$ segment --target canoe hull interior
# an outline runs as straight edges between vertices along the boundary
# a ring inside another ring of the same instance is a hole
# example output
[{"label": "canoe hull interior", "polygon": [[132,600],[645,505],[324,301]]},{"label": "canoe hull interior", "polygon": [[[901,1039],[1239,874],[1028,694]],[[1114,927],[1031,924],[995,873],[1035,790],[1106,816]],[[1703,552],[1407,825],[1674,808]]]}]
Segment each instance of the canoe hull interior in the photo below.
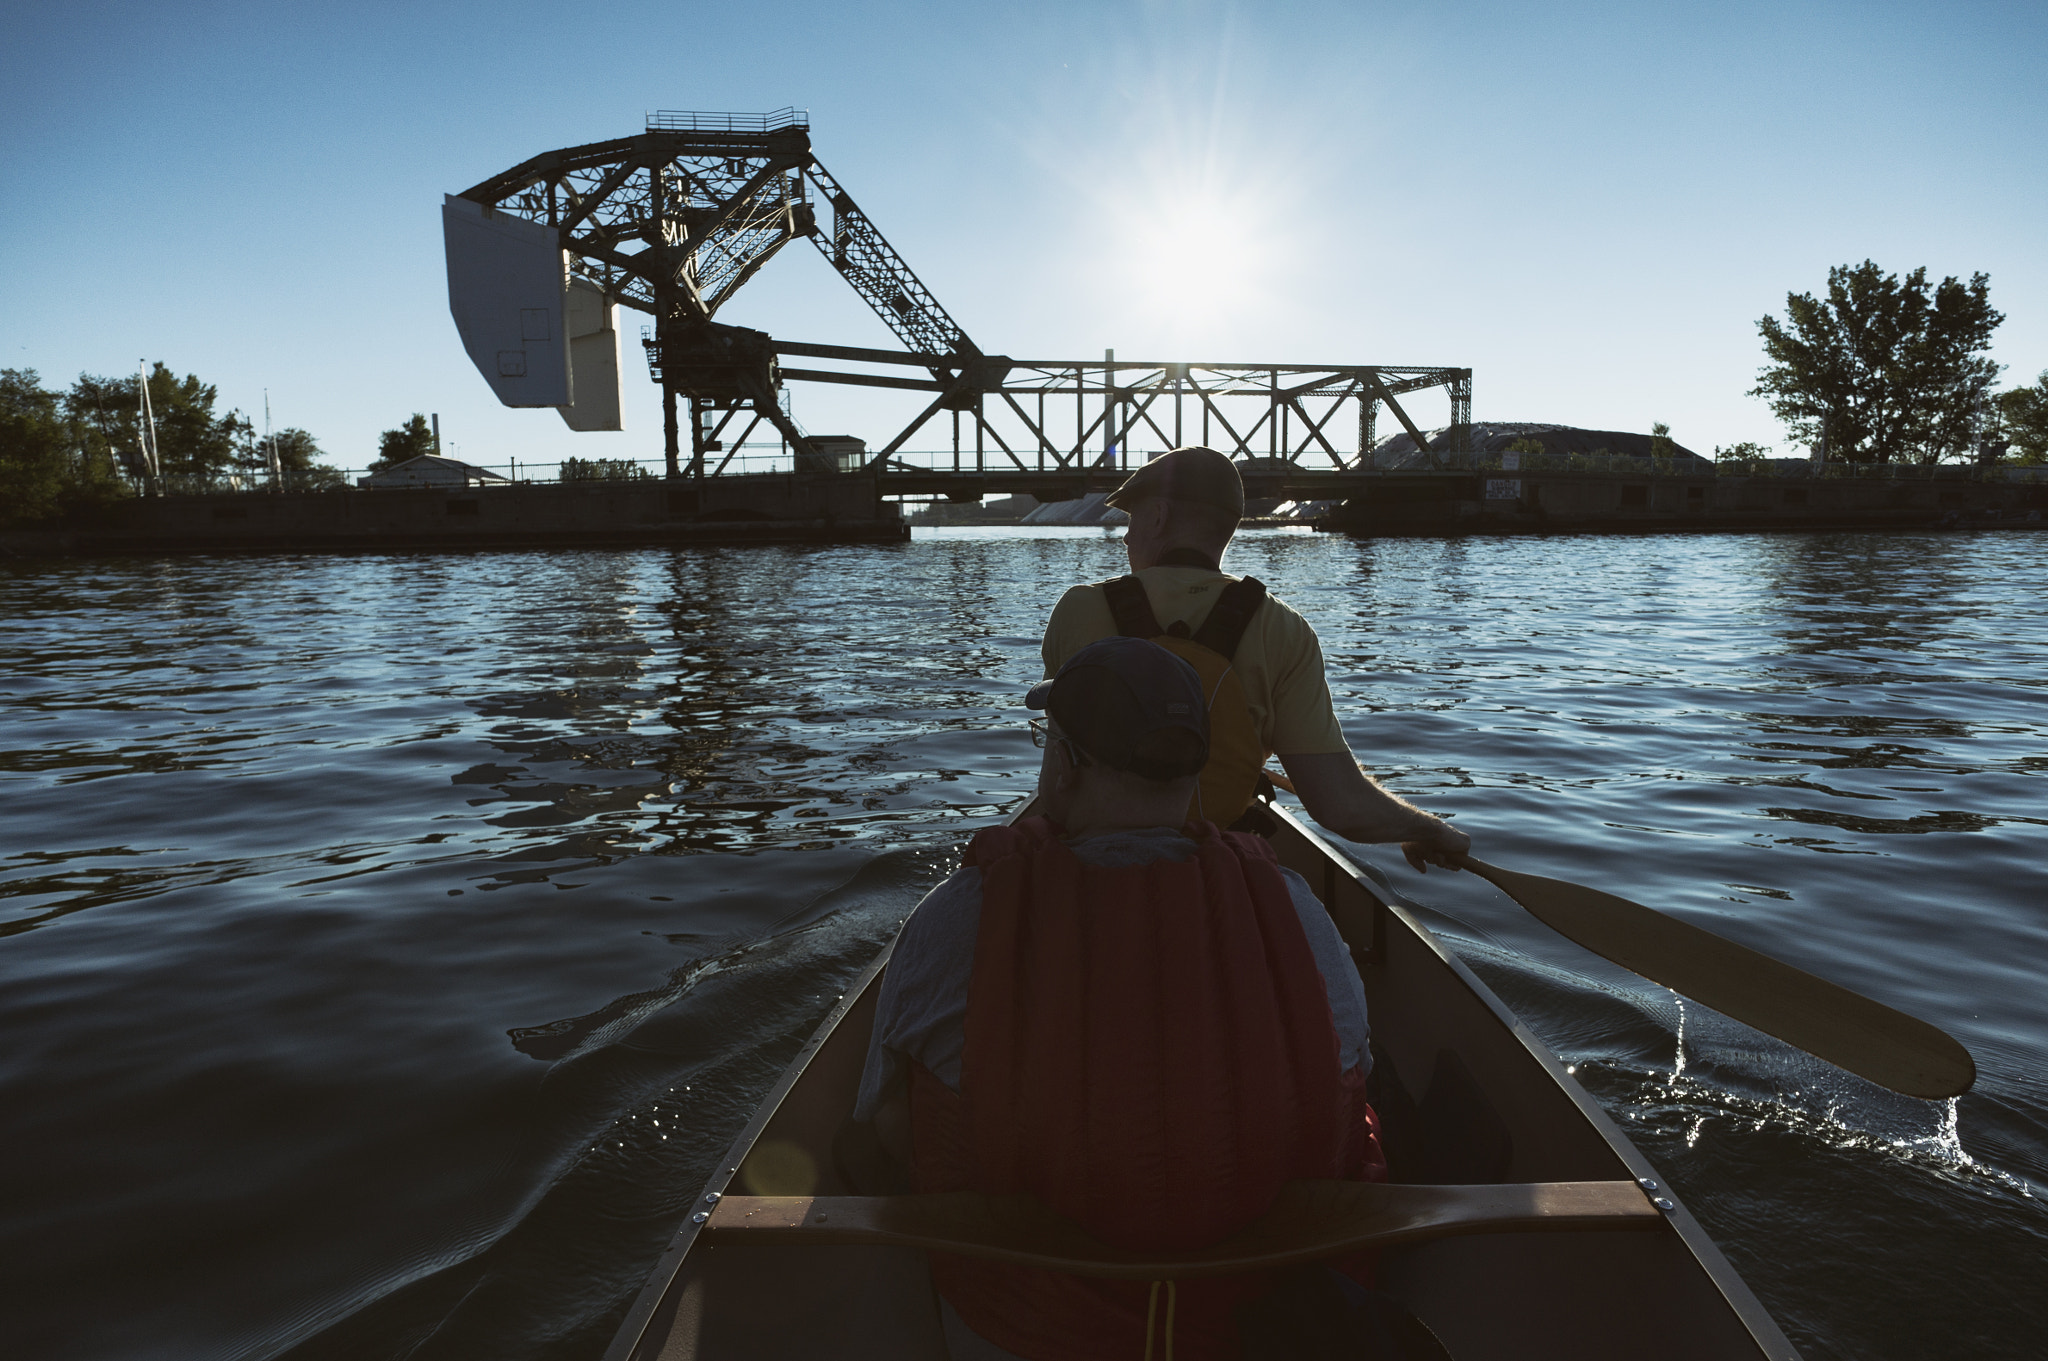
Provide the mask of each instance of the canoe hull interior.
[{"label": "canoe hull interior", "polygon": [[[1383,1091],[1377,1098],[1396,1179],[1439,1183],[1547,1182],[1628,1179],[1662,1179],[1540,1042],[1422,926],[1317,834],[1284,814],[1274,848],[1321,896],[1351,947],[1365,986]],[[1681,1203],[1651,1233],[1501,1233],[1443,1239],[1385,1251],[1379,1282],[1428,1323],[1458,1361],[1658,1357],[1662,1361],[1796,1357],[1797,1353]],[[698,1225],[686,1223],[626,1320],[606,1361],[749,1361],[818,1356],[946,1361],[923,1253],[898,1247],[733,1245],[698,1241]],[[759,1110],[705,1190],[760,1195],[854,1195],[834,1152],[850,1114],[865,1056],[886,950],[822,1026]]]}]

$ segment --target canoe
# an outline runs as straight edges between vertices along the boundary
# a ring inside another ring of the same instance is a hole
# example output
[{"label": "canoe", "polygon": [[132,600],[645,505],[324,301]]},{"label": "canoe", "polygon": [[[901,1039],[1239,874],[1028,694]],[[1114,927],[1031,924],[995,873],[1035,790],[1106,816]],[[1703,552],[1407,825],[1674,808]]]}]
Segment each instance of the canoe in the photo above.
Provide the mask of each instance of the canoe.
[{"label": "canoe", "polygon": [[850,1119],[889,950],[884,950],[819,1027],[717,1167],[617,1333],[605,1361],[751,1361],[819,1357],[946,1361],[925,1250],[936,1247],[1108,1276],[1176,1280],[1339,1255],[1366,1245],[1381,1249],[1378,1285],[1426,1323],[1456,1361],[1616,1358],[1796,1358],[1798,1354],[1682,1202],[1549,1050],[1374,877],[1285,810],[1274,807],[1278,859],[1304,877],[1333,916],[1364,982],[1375,1053],[1375,1096],[1395,1184],[1291,1183],[1268,1217],[1206,1253],[1149,1263],[1105,1246],[1022,1198],[861,1195],[860,1129]]}]

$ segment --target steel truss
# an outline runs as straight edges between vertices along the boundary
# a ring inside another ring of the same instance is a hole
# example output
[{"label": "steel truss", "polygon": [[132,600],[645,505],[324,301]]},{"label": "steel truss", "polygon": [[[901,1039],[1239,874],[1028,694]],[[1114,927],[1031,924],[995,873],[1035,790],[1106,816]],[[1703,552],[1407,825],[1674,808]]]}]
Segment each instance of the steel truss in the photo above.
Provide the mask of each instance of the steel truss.
[{"label": "steel truss", "polygon": [[[954,465],[961,470],[1054,472],[1122,466],[1131,453],[1201,443],[1242,459],[1324,470],[1355,470],[1369,467],[1382,402],[1423,449],[1429,444],[1398,398],[1441,386],[1451,399],[1452,447],[1462,449],[1469,429],[1471,370],[1440,367],[1170,363],[1116,360],[1112,353],[1102,361],[1014,360],[994,355],[984,360],[995,381],[985,390],[961,391],[961,382],[782,366],[785,380],[858,384],[937,393],[934,399],[871,458],[879,469],[944,411],[951,410]],[[929,366],[936,356],[777,341],[778,355]]]},{"label": "steel truss", "polygon": [[[803,455],[816,452],[777,396],[785,381],[826,382],[934,393],[927,407],[872,456],[871,468],[888,468],[907,442],[942,413],[950,413],[956,470],[1057,472],[1120,467],[1135,449],[1204,442],[1240,458],[1338,470],[1368,467],[1381,402],[1424,449],[1428,443],[1397,397],[1436,386],[1449,389],[1453,448],[1463,449],[1470,420],[1471,370],[1429,367],[1315,366],[1013,360],[981,352],[811,152],[807,114],[787,108],[768,115],[665,113],[650,115],[644,134],[545,153],[462,192],[461,198],[557,228],[572,271],[602,288],[616,303],[654,315],[653,334],[645,339],[651,375],[662,385],[669,475],[681,474],[677,395],[690,399],[693,476],[717,472],[706,456],[740,444],[764,419]],[[904,344],[905,352],[791,342],[714,321],[715,313],[788,242],[807,237]],[[923,369],[921,376],[785,367],[784,356]],[[960,441],[964,422],[975,453],[970,466]],[[735,440],[726,432],[742,416],[747,422]]]}]

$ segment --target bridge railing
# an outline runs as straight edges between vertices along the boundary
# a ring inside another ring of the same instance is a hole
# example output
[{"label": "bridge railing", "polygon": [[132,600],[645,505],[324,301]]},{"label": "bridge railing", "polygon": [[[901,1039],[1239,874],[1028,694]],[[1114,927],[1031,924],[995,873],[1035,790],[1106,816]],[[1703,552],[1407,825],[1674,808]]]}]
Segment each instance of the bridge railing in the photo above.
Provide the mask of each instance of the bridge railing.
[{"label": "bridge railing", "polygon": [[647,131],[773,132],[792,127],[808,128],[808,110],[785,107],[765,114],[748,114],[721,112],[664,110],[649,112],[646,116]]},{"label": "bridge railing", "polygon": [[[1350,469],[1349,475],[1367,479],[1386,476],[1502,474],[1587,473],[1617,477],[1742,477],[2048,483],[2048,466],[1937,464],[1812,464],[1805,460],[1710,460],[1686,458],[1649,458],[1615,454],[1437,453],[1441,467],[1413,466],[1413,451],[1405,451],[1397,464]],[[572,456],[561,460],[511,460],[487,463],[465,462],[503,482],[520,485],[655,480],[666,476],[663,457],[580,459]],[[778,442],[751,443],[710,456],[725,463],[722,476],[789,475],[799,470],[793,452]],[[901,450],[889,457],[886,472],[949,473],[955,471],[953,450]],[[1134,470],[1160,449],[1113,451],[1112,461],[1092,469]],[[187,490],[268,490],[266,478],[223,480]],[[1273,460],[1238,460],[1247,475],[1270,477],[1287,471]],[[983,479],[1006,471],[993,465],[982,473],[969,464],[958,469],[962,476]],[[368,469],[338,469],[351,489]],[[1304,463],[1299,470],[1309,476],[1324,476],[1331,470]]]}]

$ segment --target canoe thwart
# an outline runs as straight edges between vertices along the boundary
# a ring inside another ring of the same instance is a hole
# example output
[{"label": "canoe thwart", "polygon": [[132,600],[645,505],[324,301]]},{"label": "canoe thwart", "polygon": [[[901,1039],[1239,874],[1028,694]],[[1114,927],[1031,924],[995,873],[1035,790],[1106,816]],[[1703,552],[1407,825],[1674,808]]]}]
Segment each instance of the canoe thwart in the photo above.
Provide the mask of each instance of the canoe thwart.
[{"label": "canoe thwart", "polygon": [[1169,1255],[1116,1248],[1093,1239],[1082,1228],[1029,1197],[953,1193],[884,1197],[726,1196],[717,1203],[699,1236],[711,1245],[886,1245],[928,1249],[1087,1276],[1149,1280],[1233,1274],[1326,1259],[1368,1249],[1457,1235],[1492,1233],[1655,1230],[1664,1216],[1634,1181],[1616,1180],[1485,1185],[1395,1185],[1333,1181],[1294,1181],[1284,1186],[1270,1211],[1230,1238],[1206,1248]]}]

